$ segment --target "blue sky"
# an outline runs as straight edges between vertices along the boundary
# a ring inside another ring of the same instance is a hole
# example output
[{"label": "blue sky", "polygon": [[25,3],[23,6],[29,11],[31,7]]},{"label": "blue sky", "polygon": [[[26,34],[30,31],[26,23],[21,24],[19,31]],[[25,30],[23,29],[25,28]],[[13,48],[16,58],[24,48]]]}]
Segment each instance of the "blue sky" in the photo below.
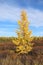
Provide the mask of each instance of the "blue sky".
[{"label": "blue sky", "polygon": [[0,36],[17,36],[16,31],[18,27],[17,21],[20,19],[20,14],[22,9],[23,11],[23,9],[26,10],[28,17],[29,22],[30,20],[30,30],[32,30],[32,35],[37,36],[43,36],[43,0],[0,0]]}]

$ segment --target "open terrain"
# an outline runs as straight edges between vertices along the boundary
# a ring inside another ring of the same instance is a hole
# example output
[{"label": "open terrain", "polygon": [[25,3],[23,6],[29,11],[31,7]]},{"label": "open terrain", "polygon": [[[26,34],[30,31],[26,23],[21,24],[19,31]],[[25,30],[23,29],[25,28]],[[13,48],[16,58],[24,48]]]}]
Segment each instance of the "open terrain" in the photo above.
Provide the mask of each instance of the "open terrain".
[{"label": "open terrain", "polygon": [[[12,37],[0,37],[0,65],[36,65],[34,64],[39,65],[43,65],[43,37],[34,37],[33,41],[30,43],[34,43],[33,50],[27,54],[22,54],[18,55],[15,51],[16,47],[13,42],[12,42]],[[13,38],[13,39],[17,39],[15,38]]]}]

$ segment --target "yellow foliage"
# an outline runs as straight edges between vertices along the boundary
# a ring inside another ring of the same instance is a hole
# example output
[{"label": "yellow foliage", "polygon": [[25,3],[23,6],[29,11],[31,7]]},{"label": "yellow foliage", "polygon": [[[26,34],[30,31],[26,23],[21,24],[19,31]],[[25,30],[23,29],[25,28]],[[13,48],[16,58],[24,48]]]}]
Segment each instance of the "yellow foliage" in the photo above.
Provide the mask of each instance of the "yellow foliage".
[{"label": "yellow foliage", "polygon": [[19,27],[19,31],[17,31],[18,39],[19,40],[13,40],[13,42],[16,46],[17,44],[16,51],[17,52],[22,53],[26,53],[30,52],[33,48],[33,44],[30,42],[34,39],[31,37],[32,31],[30,31],[28,27],[30,23],[29,22],[27,18],[27,15],[25,11],[22,11],[21,14],[21,21],[18,21]]},{"label": "yellow foliage", "polygon": [[16,50],[17,52],[20,51],[20,53],[26,53],[31,51],[32,49],[32,47],[27,45],[21,45],[19,46],[18,46]]},{"label": "yellow foliage", "polygon": [[19,45],[20,41],[19,43],[19,40],[12,40],[15,45]]}]

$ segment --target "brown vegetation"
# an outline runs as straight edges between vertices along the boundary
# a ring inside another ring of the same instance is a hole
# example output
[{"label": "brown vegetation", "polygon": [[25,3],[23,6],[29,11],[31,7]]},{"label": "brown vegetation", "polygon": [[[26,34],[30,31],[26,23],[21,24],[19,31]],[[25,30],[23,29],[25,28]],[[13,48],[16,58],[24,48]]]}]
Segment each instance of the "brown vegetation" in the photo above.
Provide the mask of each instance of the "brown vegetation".
[{"label": "brown vegetation", "polygon": [[[34,42],[35,44],[34,44],[34,49],[26,55],[26,54],[20,54],[20,55],[18,55],[15,53],[16,46],[12,43],[11,38],[5,38],[3,42],[3,38],[2,39],[0,38],[1,42],[0,42],[0,65],[19,65],[20,64],[20,65],[35,65],[36,63],[37,65],[43,65],[43,37],[41,37],[39,38],[39,37],[34,37],[34,38],[32,42]],[[9,42],[8,39],[10,40]],[[6,40],[7,40],[7,41]],[[6,41],[6,42],[5,41]],[[17,62],[18,61],[18,62]]]}]

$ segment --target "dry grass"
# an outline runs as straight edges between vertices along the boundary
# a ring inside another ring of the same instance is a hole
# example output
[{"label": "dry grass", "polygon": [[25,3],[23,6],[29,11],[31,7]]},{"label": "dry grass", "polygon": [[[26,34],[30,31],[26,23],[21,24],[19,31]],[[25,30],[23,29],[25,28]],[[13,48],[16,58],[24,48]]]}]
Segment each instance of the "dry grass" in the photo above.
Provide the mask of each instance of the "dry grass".
[{"label": "dry grass", "polygon": [[[43,65],[43,37],[39,38],[35,38],[33,39],[35,40],[31,41],[35,43],[34,48],[30,53],[22,55],[23,54],[17,55],[15,52],[15,48],[16,48],[14,44],[12,43],[11,38],[6,39],[8,38],[0,38],[0,65]],[[4,40],[4,41],[3,42],[3,40]]]}]

